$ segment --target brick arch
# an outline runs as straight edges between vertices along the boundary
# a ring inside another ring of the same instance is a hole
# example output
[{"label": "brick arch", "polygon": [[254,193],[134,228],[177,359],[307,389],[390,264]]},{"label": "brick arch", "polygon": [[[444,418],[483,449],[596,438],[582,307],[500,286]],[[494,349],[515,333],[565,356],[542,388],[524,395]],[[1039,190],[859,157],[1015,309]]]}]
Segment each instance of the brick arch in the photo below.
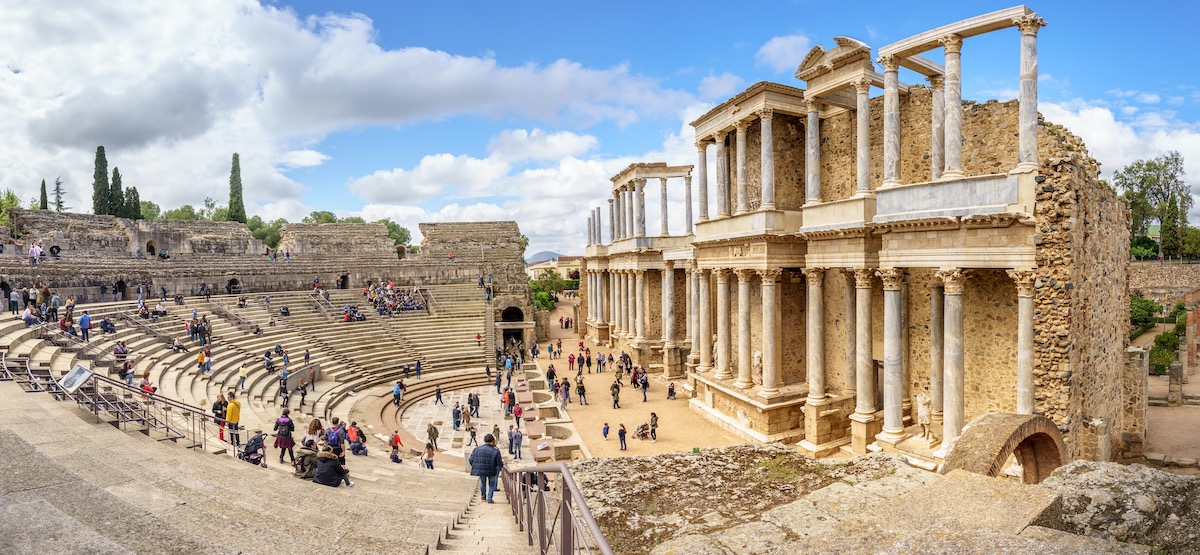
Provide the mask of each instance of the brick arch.
[{"label": "brick arch", "polygon": [[1022,415],[1007,413],[987,413],[976,418],[965,428],[939,471],[944,474],[955,468],[994,477],[1000,475],[1010,455],[1014,455],[1024,469],[1023,482],[1033,484],[1040,483],[1055,469],[1062,465],[1065,451],[1061,434],[1053,421],[1038,415]]}]

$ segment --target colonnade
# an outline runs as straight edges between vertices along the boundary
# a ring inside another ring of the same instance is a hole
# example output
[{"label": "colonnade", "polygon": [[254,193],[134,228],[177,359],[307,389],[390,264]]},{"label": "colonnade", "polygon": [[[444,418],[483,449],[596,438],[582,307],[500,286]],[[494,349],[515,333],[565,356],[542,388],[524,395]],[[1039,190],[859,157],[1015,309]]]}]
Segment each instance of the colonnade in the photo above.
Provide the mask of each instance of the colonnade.
[{"label": "colonnade", "polygon": [[[645,204],[647,179],[639,178],[619,186],[615,189],[613,198],[608,199],[608,243],[629,238],[647,238]],[[660,228],[659,237],[670,237],[668,210],[669,203],[668,188],[669,177],[656,178],[660,184]],[[601,230],[602,209],[598,207],[591,211],[588,219],[589,245],[605,243]],[[692,189],[692,178],[689,174],[684,176],[685,200],[685,235],[693,234]],[[703,197],[700,204],[703,208],[705,201]],[[707,172],[701,168],[701,175]]]}]

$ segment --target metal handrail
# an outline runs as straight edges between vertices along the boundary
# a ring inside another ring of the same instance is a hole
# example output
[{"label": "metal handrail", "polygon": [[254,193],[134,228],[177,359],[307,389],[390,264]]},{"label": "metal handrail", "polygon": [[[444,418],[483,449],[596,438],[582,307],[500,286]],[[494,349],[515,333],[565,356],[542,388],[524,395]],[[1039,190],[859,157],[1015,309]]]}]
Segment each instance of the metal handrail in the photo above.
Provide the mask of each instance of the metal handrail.
[{"label": "metal handrail", "polygon": [[[541,555],[552,553],[567,555],[596,552],[602,555],[613,555],[613,551],[601,531],[568,467],[562,462],[513,469],[503,468],[502,477],[513,514],[521,530],[525,531],[530,545],[536,545]],[[554,498],[547,494],[546,474],[557,474],[561,477],[560,497]],[[547,522],[547,501],[559,501],[558,510],[551,515],[551,521]]]},{"label": "metal handrail", "polygon": [[315,288],[312,293],[307,296],[315,305],[319,312],[331,321],[335,320],[334,315],[335,311],[331,302],[325,299]]},{"label": "metal handrail", "polygon": [[221,303],[215,301],[208,303],[211,311],[220,315],[225,318],[234,322],[237,327],[244,327],[247,332],[252,331],[254,327],[253,323],[228,308]]}]

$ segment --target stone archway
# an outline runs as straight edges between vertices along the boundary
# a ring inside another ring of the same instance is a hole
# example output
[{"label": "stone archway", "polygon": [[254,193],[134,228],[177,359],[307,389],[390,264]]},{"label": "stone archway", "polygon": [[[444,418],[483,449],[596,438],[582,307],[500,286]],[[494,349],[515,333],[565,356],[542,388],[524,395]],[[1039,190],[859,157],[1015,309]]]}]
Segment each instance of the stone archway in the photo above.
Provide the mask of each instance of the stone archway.
[{"label": "stone archway", "polygon": [[1010,456],[1014,456],[1023,468],[1023,482],[1035,485],[1048,477],[1053,470],[1063,465],[1064,448],[1061,434],[1054,422],[1042,416],[1005,413],[987,413],[976,418],[964,429],[944,463],[940,472],[944,474],[955,468],[994,477],[1000,475]]},{"label": "stone archway", "polygon": [[339,277],[337,284],[337,288],[345,290],[345,289],[349,289],[349,274],[344,274]]},{"label": "stone archway", "polygon": [[501,322],[523,322],[524,318],[523,311],[517,307],[508,307],[503,310],[501,314]]},{"label": "stone archway", "polygon": [[156,242],[153,240],[151,240],[146,243],[145,250],[146,255],[152,257],[156,255],[157,251]]}]

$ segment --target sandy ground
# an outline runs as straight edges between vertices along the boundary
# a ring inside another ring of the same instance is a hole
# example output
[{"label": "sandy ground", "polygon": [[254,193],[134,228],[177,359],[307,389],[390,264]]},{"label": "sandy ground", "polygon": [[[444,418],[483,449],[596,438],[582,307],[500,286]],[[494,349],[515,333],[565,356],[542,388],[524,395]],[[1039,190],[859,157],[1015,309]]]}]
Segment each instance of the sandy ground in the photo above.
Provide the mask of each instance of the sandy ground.
[{"label": "sandy ground", "polygon": [[[642,392],[629,386],[628,379],[624,380],[620,397],[620,408],[614,410],[610,390],[615,375],[610,372],[587,374],[583,374],[589,405],[580,405],[572,387],[571,403],[567,405],[567,412],[592,456],[618,456],[645,455],[688,451],[694,448],[732,445],[746,442],[715,425],[688,407],[688,401],[683,395],[682,381],[676,383],[677,399],[666,400],[667,384],[652,374],[646,402],[642,401]],[[550,337],[555,340],[562,339],[564,349],[577,348],[579,337],[574,329],[566,330],[558,327],[558,317],[572,315],[578,300],[563,298],[551,315]],[[649,422],[651,411],[659,416],[658,442],[634,439],[634,431],[638,425]],[[553,363],[560,377],[568,377],[574,380],[575,373],[567,370],[567,359],[546,360],[544,350],[539,363],[544,370]],[[620,452],[617,431],[621,424],[626,425],[628,450]],[[598,353],[609,354],[611,349],[591,345],[593,357]],[[609,439],[605,441],[601,431],[606,422],[610,427]]]},{"label": "sandy ground", "polygon": [[1176,457],[1200,459],[1200,445],[1196,430],[1200,429],[1200,406],[1185,405],[1178,407],[1148,407],[1148,430],[1145,451],[1167,454]]}]

